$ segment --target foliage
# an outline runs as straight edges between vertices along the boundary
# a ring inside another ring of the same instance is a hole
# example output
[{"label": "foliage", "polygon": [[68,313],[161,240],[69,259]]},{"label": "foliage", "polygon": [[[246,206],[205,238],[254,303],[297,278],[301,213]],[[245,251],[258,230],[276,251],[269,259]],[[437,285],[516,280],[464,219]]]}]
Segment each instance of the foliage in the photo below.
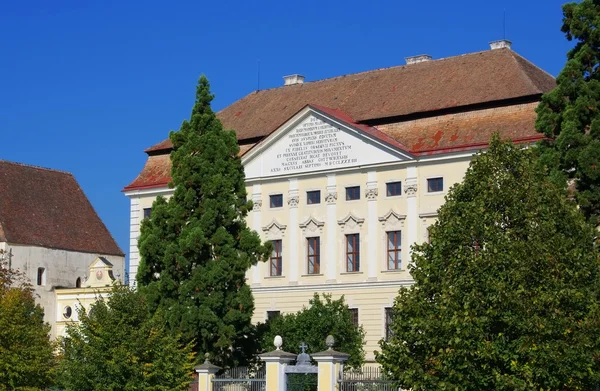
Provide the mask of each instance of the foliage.
[{"label": "foliage", "polygon": [[78,309],[80,323],[67,326],[67,335],[62,341],[62,358],[59,368],[59,380],[66,391],[88,390],[93,391],[187,391],[192,378],[193,356],[189,347],[181,347],[177,337],[168,330],[160,312],[151,315],[148,304],[143,296],[127,287],[115,285],[108,299],[99,298],[88,314],[83,307]]},{"label": "foliage", "polygon": [[363,350],[365,335],[363,328],[354,324],[348,307],[343,297],[337,300],[333,300],[330,294],[323,294],[323,300],[316,292],[309,302],[309,306],[296,313],[280,315],[259,326],[259,331],[261,335],[261,349],[263,353],[274,350],[273,342],[276,335],[283,336],[283,345],[282,349],[297,354],[301,352],[300,345],[304,342],[308,347],[307,352],[314,353],[326,350],[327,346],[325,340],[328,335],[332,335],[335,339],[335,349],[351,356],[346,364],[351,367],[361,367],[365,355]]},{"label": "foliage", "polygon": [[259,261],[265,261],[271,247],[261,244],[258,234],[247,227],[245,218],[252,203],[246,200],[244,173],[235,132],[225,131],[209,105],[214,96],[210,93],[208,80],[202,75],[197,86],[196,101],[189,121],[184,121],[179,131],[169,133],[174,149],[171,155],[173,196],[168,201],[160,197],[154,202],[152,216],[142,222],[139,243],[141,261],[137,276],[140,289],[148,298],[152,309],[163,309],[170,326],[181,333],[185,343],[195,341],[195,350],[200,358],[209,353],[212,362],[223,367],[244,364],[255,350],[254,329],[251,323],[254,306],[252,294],[245,280],[248,269]]},{"label": "foliage", "polygon": [[[43,321],[44,312],[41,306],[35,303],[35,297],[34,292],[25,275],[17,270],[9,269],[7,264],[3,260],[0,264],[0,391],[31,391],[43,389],[52,383],[52,373],[55,363],[54,346],[50,339],[50,325]],[[0,251],[0,258],[2,258],[2,251]]]},{"label": "foliage", "polygon": [[551,175],[557,183],[564,185],[573,181],[576,200],[586,217],[596,226],[600,225],[600,77],[598,66],[600,61],[600,0],[584,0],[579,3],[570,3],[563,6],[563,22],[562,29],[568,40],[576,40],[576,46],[568,52],[566,65],[557,78],[557,87],[542,97],[541,103],[537,109],[538,117],[535,127],[548,138],[540,144],[540,161],[551,170]]},{"label": "foliage", "polygon": [[525,390],[592,389],[599,380],[600,335],[598,302],[600,291],[599,258],[593,246],[594,230],[560,188],[554,184],[536,164],[532,152],[500,141],[495,135],[487,152],[476,155],[462,183],[452,188],[438,214],[439,220],[431,229],[431,242],[414,246],[412,275],[415,281],[413,287],[401,289],[394,305],[391,340],[379,342],[382,350],[376,358],[404,389],[423,390]]}]

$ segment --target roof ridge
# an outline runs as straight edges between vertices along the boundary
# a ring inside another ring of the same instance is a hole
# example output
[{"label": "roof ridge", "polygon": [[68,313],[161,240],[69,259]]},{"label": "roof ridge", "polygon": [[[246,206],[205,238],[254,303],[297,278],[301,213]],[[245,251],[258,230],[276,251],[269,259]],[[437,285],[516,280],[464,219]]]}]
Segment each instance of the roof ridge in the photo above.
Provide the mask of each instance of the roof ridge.
[{"label": "roof ridge", "polygon": [[0,164],[4,163],[23,167],[37,169],[47,171],[60,173],[65,174],[72,176],[74,175],[71,172],[45,167],[34,165],[17,162],[0,159]]},{"label": "roof ridge", "polygon": [[[397,68],[408,67],[412,67],[410,68],[421,66],[435,62],[450,60],[473,55],[492,52],[493,51],[490,49],[467,53],[424,61],[414,64],[406,64],[396,65],[363,71],[334,76],[316,80],[308,81],[291,85],[284,85],[252,91],[244,96],[240,100],[252,94],[278,89],[286,87],[287,88],[296,86],[302,86],[310,84],[315,84],[321,82],[331,81],[331,80],[353,76],[379,72]],[[499,51],[503,49],[495,49]],[[219,111],[225,110],[224,108]]]}]

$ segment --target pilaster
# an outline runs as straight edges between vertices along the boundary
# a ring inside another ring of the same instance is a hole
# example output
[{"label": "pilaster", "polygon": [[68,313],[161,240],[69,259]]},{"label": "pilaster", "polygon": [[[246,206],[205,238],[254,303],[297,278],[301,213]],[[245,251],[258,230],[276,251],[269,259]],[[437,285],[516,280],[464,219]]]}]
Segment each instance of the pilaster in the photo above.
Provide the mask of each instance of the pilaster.
[{"label": "pilaster", "polygon": [[337,246],[336,239],[336,209],[337,195],[336,178],[335,174],[327,175],[327,185],[325,198],[327,213],[327,227],[326,231],[327,235],[327,250],[325,259],[326,263],[326,279],[328,283],[335,283],[337,278],[337,263],[336,250]]},{"label": "pilaster", "polygon": [[[262,201],[261,184],[254,184],[252,190],[252,199],[253,203],[252,218],[252,228],[257,232],[261,232],[262,218],[261,212],[262,206]],[[252,266],[252,286],[256,287],[259,286],[262,280],[261,269],[262,262],[258,262],[256,266]]]},{"label": "pilaster", "polygon": [[417,195],[418,187],[417,166],[410,166],[406,169],[407,175],[404,186],[404,191],[406,195],[406,209],[407,213],[406,218],[406,241],[408,249],[409,249],[407,265],[412,263],[412,251],[411,247],[413,243],[417,242],[418,223],[419,219],[418,212],[418,202]]},{"label": "pilaster", "polygon": [[377,281],[377,273],[379,254],[378,248],[377,231],[379,223],[377,213],[377,202],[378,192],[377,175],[376,171],[369,171],[367,174],[367,181],[365,193],[365,197],[367,201],[367,239],[366,254],[365,252],[367,263],[367,281]]},{"label": "pilaster", "polygon": [[298,180],[294,178],[289,180],[288,202],[289,218],[289,231],[288,250],[286,260],[283,264],[287,263],[289,268],[289,281],[290,285],[298,285],[298,279],[299,268],[298,259],[298,231],[299,227],[298,218],[298,208],[300,200],[299,197]]}]

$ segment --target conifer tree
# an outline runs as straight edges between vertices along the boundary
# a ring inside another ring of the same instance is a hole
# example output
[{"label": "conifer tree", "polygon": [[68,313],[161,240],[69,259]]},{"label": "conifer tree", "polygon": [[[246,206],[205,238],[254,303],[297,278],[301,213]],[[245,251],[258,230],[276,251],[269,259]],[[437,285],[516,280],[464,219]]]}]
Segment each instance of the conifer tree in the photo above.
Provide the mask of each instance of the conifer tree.
[{"label": "conifer tree", "polygon": [[548,138],[540,144],[541,162],[551,170],[551,175],[559,184],[573,183],[575,197],[581,209],[589,220],[596,226],[600,225],[600,70],[600,0],[584,0],[579,3],[570,3],[563,6],[563,22],[562,29],[569,41],[576,40],[576,46],[567,53],[567,62],[557,79],[557,87],[542,97],[541,103],[537,109],[538,116],[536,128]]},{"label": "conifer tree", "polygon": [[405,390],[593,390],[600,379],[600,263],[593,242],[594,230],[561,188],[549,180],[533,159],[531,150],[524,150],[495,138],[487,151],[476,156],[461,183],[452,188],[438,214],[439,221],[431,228],[431,242],[414,246],[412,275],[416,283],[409,288],[402,288],[394,304],[390,340],[381,343],[382,352],[376,358]]},{"label": "conifer tree", "polygon": [[210,353],[212,362],[221,366],[230,366],[244,363],[255,348],[251,320],[254,304],[250,288],[245,281],[246,273],[251,266],[266,259],[270,247],[262,244],[257,233],[247,227],[245,218],[252,203],[246,200],[244,169],[238,156],[239,148],[234,131],[224,130],[220,121],[212,110],[210,104],[213,98],[207,78],[202,75],[197,86],[196,101],[189,121],[184,121],[179,131],[171,131],[170,136],[173,145],[171,176],[175,194],[168,200],[160,197],[154,202],[151,217],[142,222],[139,243],[141,261],[137,276],[139,287],[155,309],[160,308],[165,312],[169,325],[182,334],[183,342],[193,341],[198,358]]}]

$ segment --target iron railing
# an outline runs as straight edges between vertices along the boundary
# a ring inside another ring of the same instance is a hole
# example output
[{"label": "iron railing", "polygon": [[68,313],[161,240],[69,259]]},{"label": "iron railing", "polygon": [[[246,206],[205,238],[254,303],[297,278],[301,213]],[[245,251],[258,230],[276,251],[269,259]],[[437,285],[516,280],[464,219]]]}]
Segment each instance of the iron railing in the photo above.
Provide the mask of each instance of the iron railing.
[{"label": "iron railing", "polygon": [[213,391],[262,391],[266,390],[265,372],[264,368],[256,369],[245,367],[235,367],[227,370],[213,378]]},{"label": "iron railing", "polygon": [[342,372],[338,381],[340,391],[399,391],[400,389],[395,384],[393,380],[378,367],[363,367],[358,369],[348,370]]}]

